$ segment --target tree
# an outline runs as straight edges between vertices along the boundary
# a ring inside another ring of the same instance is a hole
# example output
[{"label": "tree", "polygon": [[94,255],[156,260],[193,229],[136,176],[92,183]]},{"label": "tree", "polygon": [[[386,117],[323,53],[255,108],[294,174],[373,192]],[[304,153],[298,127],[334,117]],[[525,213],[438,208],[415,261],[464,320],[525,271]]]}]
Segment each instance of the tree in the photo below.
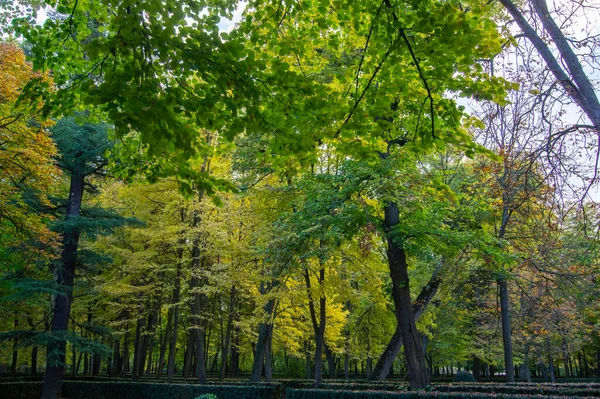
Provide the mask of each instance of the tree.
[{"label": "tree", "polygon": [[[582,3],[567,5],[573,7],[573,11],[568,13],[566,21],[561,21],[561,25],[557,24],[545,0],[533,0],[524,4],[530,4],[531,10],[520,8],[510,0],[500,0],[500,2],[512,17],[525,37],[533,44],[539,55],[555,77],[556,81],[575,102],[587,116],[595,130],[600,130],[600,103],[596,94],[596,89],[583,67],[585,61],[584,56],[576,54],[573,47],[580,48],[597,45],[597,37],[588,37],[580,41],[569,37],[564,28],[569,26],[572,22],[567,20],[572,16],[578,13],[580,8],[587,7]],[[535,15],[536,29],[531,24],[526,15]],[[555,49],[543,39],[548,35],[554,44]],[[587,126],[575,126],[569,131]]]},{"label": "tree", "polygon": [[50,329],[52,336],[47,346],[46,371],[44,375],[44,384],[42,397],[47,399],[60,397],[65,366],[66,344],[69,336],[68,331],[76,269],[79,259],[78,252],[80,237],[86,234],[91,235],[107,233],[116,226],[123,224],[125,220],[110,212],[97,208],[82,209],[86,187],[94,190],[94,184],[88,179],[95,175],[102,174],[107,164],[104,154],[111,144],[107,137],[108,126],[104,124],[92,124],[88,122],[81,125],[72,117],[59,120],[52,130],[53,136],[59,150],[58,165],[70,177],[68,197],[62,205],[65,209],[63,220],[55,225],[55,230],[61,234],[61,249],[60,258],[53,264],[55,281],[60,291],[52,297],[52,318]]}]

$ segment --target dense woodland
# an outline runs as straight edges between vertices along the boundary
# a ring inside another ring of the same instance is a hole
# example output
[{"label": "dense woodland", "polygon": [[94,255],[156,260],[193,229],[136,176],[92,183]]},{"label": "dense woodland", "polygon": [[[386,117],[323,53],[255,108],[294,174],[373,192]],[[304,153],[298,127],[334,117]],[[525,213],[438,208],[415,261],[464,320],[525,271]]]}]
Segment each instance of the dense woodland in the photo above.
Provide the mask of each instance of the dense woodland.
[{"label": "dense woodland", "polygon": [[190,1],[177,0],[29,1],[1,0],[0,13],[3,40],[0,44],[0,373],[7,375],[43,374],[43,398],[60,398],[63,379],[84,375],[155,381],[237,379],[268,382],[283,378],[313,379],[317,388],[329,379],[405,380],[415,390],[466,369],[478,380],[499,378],[508,382],[571,377],[600,377],[600,291],[598,177],[600,106],[598,99],[598,3],[590,2],[414,0]]}]

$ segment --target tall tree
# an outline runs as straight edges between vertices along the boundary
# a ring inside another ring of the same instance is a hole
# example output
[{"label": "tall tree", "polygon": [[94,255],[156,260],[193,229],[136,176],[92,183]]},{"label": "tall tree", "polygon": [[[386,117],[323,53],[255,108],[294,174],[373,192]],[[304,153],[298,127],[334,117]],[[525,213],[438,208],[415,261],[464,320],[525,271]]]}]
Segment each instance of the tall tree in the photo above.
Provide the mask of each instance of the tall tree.
[{"label": "tall tree", "polygon": [[50,329],[52,337],[47,346],[46,370],[44,376],[43,398],[47,399],[60,397],[65,366],[66,343],[69,336],[68,331],[75,279],[75,273],[78,262],[78,251],[81,234],[96,234],[110,231],[112,227],[123,224],[123,220],[104,210],[97,208],[81,209],[86,187],[95,188],[89,179],[95,175],[102,174],[107,164],[104,154],[111,144],[107,137],[108,126],[104,124],[94,124],[87,122],[80,124],[73,118],[64,118],[57,122],[52,131],[59,150],[57,161],[58,165],[69,178],[69,186],[68,197],[64,204],[64,219],[54,227],[61,235],[61,249],[60,258],[53,264],[55,280],[60,292],[52,297],[52,319]]}]

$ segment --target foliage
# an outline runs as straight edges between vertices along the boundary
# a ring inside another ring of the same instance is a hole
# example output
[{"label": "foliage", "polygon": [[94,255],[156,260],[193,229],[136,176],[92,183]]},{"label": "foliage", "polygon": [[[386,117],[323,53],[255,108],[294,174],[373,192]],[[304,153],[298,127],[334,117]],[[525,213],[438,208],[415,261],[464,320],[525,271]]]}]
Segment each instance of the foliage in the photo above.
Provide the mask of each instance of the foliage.
[{"label": "foliage", "polygon": [[473,374],[467,371],[459,371],[456,375],[454,379],[457,382],[474,382],[475,380]]}]

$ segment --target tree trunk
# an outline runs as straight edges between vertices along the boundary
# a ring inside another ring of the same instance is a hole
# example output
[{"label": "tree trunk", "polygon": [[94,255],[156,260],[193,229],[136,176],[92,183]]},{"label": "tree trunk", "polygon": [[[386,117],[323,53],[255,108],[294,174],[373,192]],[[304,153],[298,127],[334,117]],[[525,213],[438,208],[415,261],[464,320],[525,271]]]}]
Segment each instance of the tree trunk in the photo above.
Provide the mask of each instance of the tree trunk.
[{"label": "tree trunk", "polygon": [[119,371],[119,366],[121,362],[120,355],[120,339],[117,339],[113,347],[112,365],[111,369],[110,374],[111,377],[115,377],[118,375]]},{"label": "tree trunk", "polygon": [[239,341],[240,332],[239,328],[235,326],[233,334],[233,343],[231,347],[231,360],[230,375],[233,377],[240,377],[240,369],[239,364],[240,356],[239,349],[240,339]]},{"label": "tree trunk", "polygon": [[152,364],[153,356],[155,341],[155,328],[156,322],[158,315],[157,311],[155,311],[150,314],[149,318],[147,331],[148,335],[147,344],[147,352],[146,375],[149,375],[152,371]]},{"label": "tree trunk", "polygon": [[206,383],[206,374],[205,351],[205,333],[204,329],[199,329],[195,330],[196,349],[197,367],[197,380],[200,385]]},{"label": "tree trunk", "polygon": [[123,340],[123,364],[121,372],[122,377],[125,377],[126,374],[129,373],[130,367],[129,346],[129,327],[127,324]]},{"label": "tree trunk", "polygon": [[[171,340],[169,344],[169,349],[167,369],[167,382],[171,383],[174,374],[175,364],[176,347],[178,335],[179,313],[179,306],[181,286],[181,258],[183,255],[183,250],[180,246],[177,251],[178,262],[176,266],[176,274],[175,283],[172,296],[172,303],[174,304],[173,311],[173,329],[171,335]],[[180,240],[180,244],[183,244],[184,240]]]},{"label": "tree trunk", "polygon": [[555,375],[554,364],[552,356],[548,356],[549,372],[550,381],[551,383],[555,383],[556,381]]},{"label": "tree trunk", "polygon": [[220,379],[224,379],[227,366],[227,361],[229,354],[229,350],[231,339],[232,330],[233,326],[234,314],[236,307],[236,288],[232,285],[230,292],[228,315],[224,341],[222,351],[222,362],[220,372]]},{"label": "tree trunk", "polygon": [[[267,317],[267,320],[260,323],[259,326],[259,333],[254,353],[254,357],[250,380],[253,382],[259,382],[261,376],[264,364],[267,340],[268,340],[269,326],[272,322],[271,318],[272,318],[276,302],[273,298],[268,300],[264,307],[265,316]],[[280,283],[276,280],[271,283],[271,290]],[[261,282],[261,293],[265,295],[266,290],[263,284]]]},{"label": "tree trunk", "polygon": [[36,375],[37,369],[38,348],[38,346],[37,345],[32,348],[31,357],[31,373],[32,375]]},{"label": "tree trunk", "polygon": [[[13,340],[12,353],[11,372],[11,376],[16,376],[18,359],[18,344],[19,340],[17,336]],[[19,324],[19,320],[15,316],[14,323],[14,331],[18,330]]]},{"label": "tree trunk", "polygon": [[[316,312],[311,290],[311,283],[308,269],[304,268],[304,275],[308,298],[310,315],[315,336],[315,348],[314,363],[315,383],[316,387],[320,386],[322,382],[323,355],[324,347],[324,336],[326,320],[326,298],[322,295],[319,299],[319,320],[317,320]],[[324,282],[325,272],[324,266],[319,269],[319,284],[322,286]]]},{"label": "tree trunk", "polygon": [[309,342],[305,341],[304,345],[305,353],[305,378],[307,379],[311,379],[312,374],[311,369],[312,371],[312,365],[309,347]]},{"label": "tree trunk", "polygon": [[157,367],[157,378],[161,378],[167,352],[167,348],[169,344],[172,331],[173,316],[173,312],[174,308],[170,307],[167,313],[167,323],[161,340],[159,352],[159,357]]},{"label": "tree trunk", "polygon": [[132,379],[134,381],[138,381],[140,365],[144,360],[140,361],[141,349],[141,340],[142,342],[141,332],[143,321],[143,319],[139,318],[136,324],[136,332],[134,344],[134,355],[133,360]]},{"label": "tree trunk", "polygon": [[396,203],[390,202],[385,207],[385,217],[384,222],[387,238],[387,253],[392,283],[392,294],[394,301],[396,318],[400,328],[411,389],[421,389],[427,387],[429,383],[423,351],[421,345],[420,335],[416,327],[413,309],[410,294],[410,286],[408,274],[408,267],[404,250],[393,229],[399,224],[399,210]]},{"label": "tree trunk", "polygon": [[334,379],[332,378],[336,378],[336,372],[335,357],[333,353],[327,344],[325,344],[324,348],[325,352],[325,356],[328,364],[328,377]]},{"label": "tree trunk", "polygon": [[473,375],[476,381],[479,381],[481,378],[481,361],[477,356],[473,356]]},{"label": "tree trunk", "polygon": [[509,310],[509,305],[508,286],[506,276],[502,276],[498,278],[498,283],[500,296],[502,333],[504,353],[504,359],[506,374],[506,382],[510,383],[515,382],[514,371],[513,356]]},{"label": "tree trunk", "polygon": [[272,377],[273,373],[272,368],[272,348],[273,328],[273,324],[268,324],[267,331],[267,335],[265,353],[264,358],[265,356],[265,382],[272,383]]},{"label": "tree trunk", "polygon": [[[61,292],[53,296],[53,315],[51,323],[51,333],[60,336],[68,331],[75,272],[77,261],[77,254],[80,232],[75,221],[72,226],[63,232],[62,241],[62,249],[60,259],[54,271],[55,281]],[[60,398],[62,391],[62,384],[65,366],[66,341],[61,338],[50,341],[47,346],[46,357],[46,370],[44,374],[43,389],[41,399],[51,399]],[[84,187],[84,177],[82,173],[73,172],[71,176],[69,195],[66,210],[66,222],[72,221],[80,215]],[[75,170],[83,170],[82,167]]]},{"label": "tree trunk", "polygon": [[[402,335],[399,325],[398,325],[386,348],[378,360],[371,376],[371,380],[378,380],[382,381],[386,379],[390,371],[394,361],[397,357],[402,349]],[[443,260],[433,273],[428,283],[424,286],[416,300],[413,303],[412,307],[415,321],[419,319],[430,302],[436,295],[442,280],[440,273],[443,264]]]},{"label": "tree trunk", "polygon": [[195,334],[193,330],[187,332],[187,341],[186,348],[184,356],[184,364],[182,374],[183,378],[188,378],[191,376],[192,372],[193,359],[192,358],[194,342],[195,342],[194,335]]}]

